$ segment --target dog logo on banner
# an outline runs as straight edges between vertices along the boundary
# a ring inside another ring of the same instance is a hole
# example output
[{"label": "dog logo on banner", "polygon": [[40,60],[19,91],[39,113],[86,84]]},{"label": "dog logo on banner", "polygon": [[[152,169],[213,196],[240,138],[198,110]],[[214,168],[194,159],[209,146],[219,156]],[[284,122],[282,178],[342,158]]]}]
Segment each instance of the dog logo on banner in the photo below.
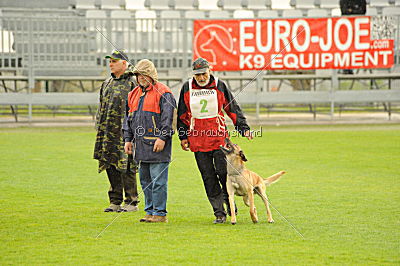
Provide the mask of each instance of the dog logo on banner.
[{"label": "dog logo on banner", "polygon": [[236,38],[232,38],[231,31],[233,30],[230,28],[227,29],[219,25],[215,24],[211,24],[205,26],[200,29],[194,37],[193,45],[194,49],[194,53],[195,57],[201,57],[207,59],[211,65],[218,65],[225,66],[229,63],[226,60],[227,54],[231,54],[236,55],[238,51],[234,51],[234,42],[237,42]]}]

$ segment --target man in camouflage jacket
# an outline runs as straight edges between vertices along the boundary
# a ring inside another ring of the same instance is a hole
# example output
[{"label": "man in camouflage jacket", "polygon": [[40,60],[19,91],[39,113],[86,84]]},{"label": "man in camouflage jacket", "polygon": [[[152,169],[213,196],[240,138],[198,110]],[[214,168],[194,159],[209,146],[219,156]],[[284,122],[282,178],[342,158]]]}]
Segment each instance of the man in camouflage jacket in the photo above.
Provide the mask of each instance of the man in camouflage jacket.
[{"label": "man in camouflage jacket", "polygon": [[[132,158],[124,153],[124,140],[122,134],[122,126],[126,112],[126,102],[128,94],[136,85],[132,71],[129,69],[126,54],[122,51],[113,51],[113,53],[105,58],[110,60],[109,65],[111,72],[111,77],[104,81],[101,87],[99,108],[96,117],[96,125],[97,133],[94,151],[94,159],[99,160],[99,173],[106,170],[110,184],[110,188],[108,192],[110,202],[110,206],[103,211],[108,212],[137,211],[138,198],[136,176],[137,167]],[[125,193],[125,205],[121,207],[123,199],[123,190]]]}]

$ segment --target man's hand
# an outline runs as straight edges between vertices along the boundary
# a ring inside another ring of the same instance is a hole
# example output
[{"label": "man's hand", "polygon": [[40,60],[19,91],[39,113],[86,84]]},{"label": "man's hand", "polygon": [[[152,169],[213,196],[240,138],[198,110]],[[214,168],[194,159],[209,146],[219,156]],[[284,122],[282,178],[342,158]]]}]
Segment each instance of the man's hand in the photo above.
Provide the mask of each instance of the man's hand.
[{"label": "man's hand", "polygon": [[161,139],[159,138],[158,137],[154,144],[153,151],[156,152],[160,152],[164,149],[165,143],[166,142]]},{"label": "man's hand", "polygon": [[244,132],[244,138],[245,136],[248,140],[252,140],[253,138],[252,134],[250,130],[248,130]]},{"label": "man's hand", "polygon": [[132,146],[133,148],[132,142],[125,142],[124,150],[126,154],[132,154]]},{"label": "man's hand", "polygon": [[189,151],[189,144],[188,139],[184,139],[182,140],[181,141],[181,148],[185,151]]}]

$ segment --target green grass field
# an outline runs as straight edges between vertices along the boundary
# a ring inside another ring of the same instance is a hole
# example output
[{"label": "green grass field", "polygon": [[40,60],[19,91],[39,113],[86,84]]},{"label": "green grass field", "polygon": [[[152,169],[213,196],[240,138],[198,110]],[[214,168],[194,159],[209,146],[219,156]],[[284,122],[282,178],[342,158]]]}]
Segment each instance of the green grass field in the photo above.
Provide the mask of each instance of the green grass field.
[{"label": "green grass field", "polygon": [[[264,127],[263,137],[250,142],[241,138],[233,138],[234,142],[240,144],[248,159],[247,167],[265,177],[280,170],[289,172],[279,181],[268,189],[275,224],[268,224],[261,199],[256,199],[260,223],[254,225],[241,199],[236,199],[239,209],[238,224],[234,226],[228,224],[212,225],[213,216],[192,153],[180,151],[176,135],[174,139],[173,161],[170,167],[168,208],[169,224],[145,224],[138,221],[144,214],[142,203],[140,212],[121,214],[97,239],[96,237],[118,214],[101,212],[107,205],[108,180],[105,173],[97,174],[97,162],[91,159],[95,135],[92,128],[34,128],[0,129],[0,204],[0,244],[0,264],[132,264],[154,265],[161,264],[220,264],[243,265],[268,264],[400,264],[400,164],[400,125],[377,126],[338,126]],[[302,234],[304,238],[279,214],[277,210]]]}]

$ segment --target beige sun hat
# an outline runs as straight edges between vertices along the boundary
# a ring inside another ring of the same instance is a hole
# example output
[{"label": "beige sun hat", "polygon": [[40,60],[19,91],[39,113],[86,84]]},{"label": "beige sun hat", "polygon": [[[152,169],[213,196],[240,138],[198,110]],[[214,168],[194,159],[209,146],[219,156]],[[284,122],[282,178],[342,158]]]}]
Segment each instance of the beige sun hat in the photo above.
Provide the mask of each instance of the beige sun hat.
[{"label": "beige sun hat", "polygon": [[158,76],[157,71],[154,65],[150,60],[146,59],[142,59],[134,66],[133,70],[133,74],[139,74],[143,75],[148,76],[153,79],[154,83],[158,82]]}]

